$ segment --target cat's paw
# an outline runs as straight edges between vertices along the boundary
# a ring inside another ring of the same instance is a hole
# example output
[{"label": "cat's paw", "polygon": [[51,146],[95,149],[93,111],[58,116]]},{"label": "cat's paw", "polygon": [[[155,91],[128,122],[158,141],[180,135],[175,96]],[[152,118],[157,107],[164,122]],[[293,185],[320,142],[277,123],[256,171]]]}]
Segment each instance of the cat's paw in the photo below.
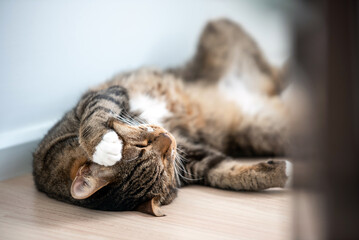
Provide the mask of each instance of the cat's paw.
[{"label": "cat's paw", "polygon": [[286,166],[285,167],[285,173],[287,177],[286,184],[285,182],[285,187],[287,188],[292,186],[293,170],[293,164],[291,162],[287,161],[285,161]]},{"label": "cat's paw", "polygon": [[94,162],[100,165],[107,166],[111,166],[115,164],[122,159],[122,152],[123,144],[122,140],[120,140],[117,134],[113,131],[108,131],[103,137],[100,143],[96,146],[95,151],[93,155],[93,162]]}]

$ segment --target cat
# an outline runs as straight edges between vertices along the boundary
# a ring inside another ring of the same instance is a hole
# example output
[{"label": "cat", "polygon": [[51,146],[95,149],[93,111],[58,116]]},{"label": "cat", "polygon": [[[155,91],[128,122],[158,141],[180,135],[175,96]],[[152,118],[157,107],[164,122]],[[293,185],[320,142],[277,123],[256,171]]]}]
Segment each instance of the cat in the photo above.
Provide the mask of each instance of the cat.
[{"label": "cat", "polygon": [[183,67],[162,71],[151,69],[144,69],[120,74],[84,94],[76,106],[66,114],[56,125],[52,127],[40,143],[33,155],[33,174],[36,187],[40,191],[55,199],[93,209],[121,211],[126,210],[136,210],[158,216],[163,216],[160,205],[169,204],[176,197],[178,188],[190,184],[200,184],[223,189],[256,191],[274,187],[284,187],[290,180],[291,162],[283,160],[270,160],[257,163],[244,163],[237,157],[250,156],[283,156],[288,142],[288,108],[280,96],[286,84],[284,70],[274,67],[268,63],[255,41],[238,24],[226,19],[219,19],[208,23],[204,29],[199,42],[197,52],[191,61]]}]

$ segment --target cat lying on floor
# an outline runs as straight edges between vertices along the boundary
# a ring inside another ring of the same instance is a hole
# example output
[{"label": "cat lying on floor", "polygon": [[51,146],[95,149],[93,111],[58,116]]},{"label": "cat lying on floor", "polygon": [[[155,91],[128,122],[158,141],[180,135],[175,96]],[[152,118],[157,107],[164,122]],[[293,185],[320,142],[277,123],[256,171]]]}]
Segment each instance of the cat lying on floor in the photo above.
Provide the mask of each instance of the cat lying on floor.
[{"label": "cat lying on floor", "polygon": [[288,110],[280,95],[284,87],[283,73],[269,64],[253,39],[238,25],[228,20],[217,20],[207,24],[201,37],[196,55],[186,66],[161,72],[154,70],[144,69],[119,75],[107,82],[90,90],[82,96],[78,104],[61,119],[46,135],[34,153],[33,172],[36,187],[49,196],[56,199],[89,208],[105,210],[137,210],[158,216],[162,216],[159,206],[170,203],[176,196],[179,187],[189,184],[200,184],[219,188],[237,190],[261,190],[273,187],[284,187],[289,179],[291,164],[287,161],[273,160],[257,163],[246,164],[235,158],[243,156],[283,156],[288,137]]}]

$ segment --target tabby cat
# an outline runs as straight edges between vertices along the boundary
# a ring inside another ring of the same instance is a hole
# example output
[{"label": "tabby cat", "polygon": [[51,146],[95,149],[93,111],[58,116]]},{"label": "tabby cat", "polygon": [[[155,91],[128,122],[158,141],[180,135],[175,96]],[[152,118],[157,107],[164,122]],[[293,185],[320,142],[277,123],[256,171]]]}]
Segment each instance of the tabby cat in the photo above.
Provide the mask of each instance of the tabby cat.
[{"label": "tabby cat", "polygon": [[170,203],[176,196],[179,187],[189,184],[200,184],[219,188],[237,190],[261,190],[273,187],[284,187],[289,179],[290,162],[286,161],[273,160],[257,163],[243,163],[237,157],[247,156],[283,156],[288,137],[288,110],[280,95],[285,85],[282,71],[270,65],[253,39],[239,26],[229,20],[222,19],[207,23],[201,36],[196,55],[185,67],[163,71],[144,69],[118,75],[109,81],[91,89],[81,97],[79,103],[60,120],[47,134],[39,145],[33,156],[33,173],[36,186],[39,190],[56,199],[89,208],[104,210],[137,210],[158,216],[162,216],[159,206]]}]

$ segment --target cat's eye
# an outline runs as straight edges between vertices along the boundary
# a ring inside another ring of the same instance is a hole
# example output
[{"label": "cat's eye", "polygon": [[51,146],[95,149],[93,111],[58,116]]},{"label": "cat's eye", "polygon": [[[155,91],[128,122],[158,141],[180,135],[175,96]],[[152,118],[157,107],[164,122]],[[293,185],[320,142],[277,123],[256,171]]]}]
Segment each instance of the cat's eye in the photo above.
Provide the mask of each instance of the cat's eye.
[{"label": "cat's eye", "polygon": [[144,148],[148,146],[149,145],[138,144],[134,146],[138,147],[136,148]]},{"label": "cat's eye", "polygon": [[145,148],[149,146],[152,142],[153,141],[149,140],[145,143],[138,144],[134,145],[138,148]]}]

